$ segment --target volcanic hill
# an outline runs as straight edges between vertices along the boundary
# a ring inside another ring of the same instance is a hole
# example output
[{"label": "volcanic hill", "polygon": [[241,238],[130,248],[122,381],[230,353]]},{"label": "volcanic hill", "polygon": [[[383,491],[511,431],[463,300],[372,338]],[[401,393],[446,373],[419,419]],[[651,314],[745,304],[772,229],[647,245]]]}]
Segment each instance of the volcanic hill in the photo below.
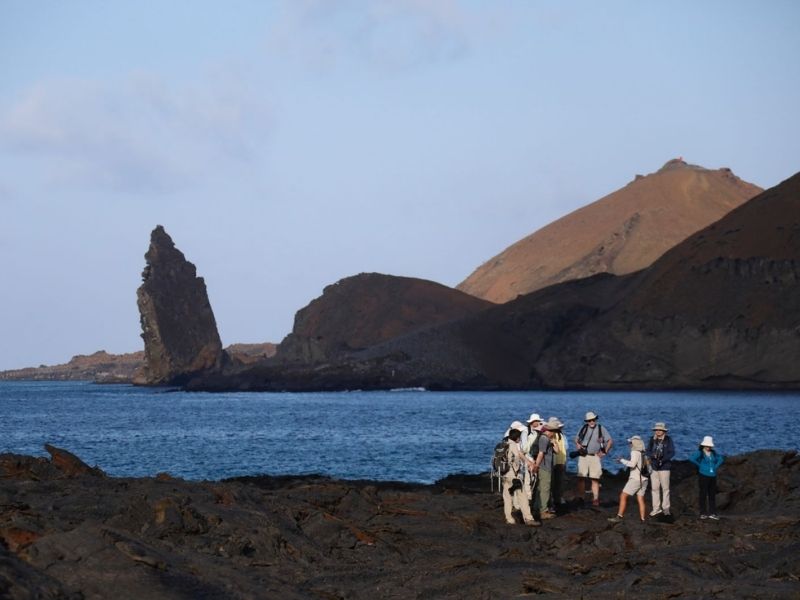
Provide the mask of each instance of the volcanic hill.
[{"label": "volcanic hill", "polygon": [[658,172],[645,176],[638,176],[625,187],[567,215],[515,243],[474,271],[457,289],[492,302],[502,303],[547,286],[604,272],[621,275],[647,267],[668,250],[692,234],[713,222],[762,191],[759,187],[739,179],[727,168],[712,170],[688,164],[681,159],[669,160]]},{"label": "volcanic hill", "polygon": [[566,337],[548,360],[552,382],[568,385],[579,382],[591,386],[626,384],[654,386],[763,387],[800,387],[800,243],[800,173],[761,194],[674,248],[641,274],[638,282],[619,304],[578,333]]},{"label": "volcanic hill", "polygon": [[604,273],[555,285],[464,317],[409,332],[321,365],[299,363],[281,367],[259,367],[232,377],[201,377],[188,384],[194,389],[381,389],[399,387],[425,387],[429,389],[657,388],[800,389],[800,256],[800,174],[796,175],[739,207],[715,223],[688,238],[644,270],[621,276]]},{"label": "volcanic hill", "polygon": [[459,319],[490,307],[491,303],[429,280],[372,273],[363,273],[339,281],[325,288],[322,295],[297,312],[292,333],[287,336],[278,348],[278,359],[305,362],[322,362],[342,354],[370,347],[419,329]]}]

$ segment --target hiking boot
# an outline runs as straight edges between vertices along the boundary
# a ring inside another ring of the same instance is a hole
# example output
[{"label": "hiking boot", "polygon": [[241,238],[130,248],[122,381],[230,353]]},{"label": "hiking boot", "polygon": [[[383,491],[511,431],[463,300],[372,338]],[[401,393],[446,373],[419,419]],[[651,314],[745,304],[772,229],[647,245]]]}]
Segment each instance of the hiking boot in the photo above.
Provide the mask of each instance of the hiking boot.
[{"label": "hiking boot", "polygon": [[663,513],[663,510],[659,508],[660,509],[655,509],[650,512],[650,516],[653,517]]},{"label": "hiking boot", "polygon": [[542,520],[546,520],[551,519],[556,517],[557,516],[553,513],[548,511],[546,512],[542,512],[540,518]]},{"label": "hiking boot", "polygon": [[600,506],[600,502],[598,498],[596,498],[592,500],[592,506],[598,507]]},{"label": "hiking boot", "polygon": [[542,525],[541,521],[533,520],[529,520],[531,521],[526,521],[525,524],[526,526],[535,527],[539,527]]},{"label": "hiking boot", "polygon": [[608,522],[613,523],[619,523],[623,521],[623,516],[617,515],[616,516],[608,518]]},{"label": "hiking boot", "polygon": [[720,517],[718,515],[714,514],[710,514],[709,516],[708,514],[708,519],[719,521],[720,519]]}]

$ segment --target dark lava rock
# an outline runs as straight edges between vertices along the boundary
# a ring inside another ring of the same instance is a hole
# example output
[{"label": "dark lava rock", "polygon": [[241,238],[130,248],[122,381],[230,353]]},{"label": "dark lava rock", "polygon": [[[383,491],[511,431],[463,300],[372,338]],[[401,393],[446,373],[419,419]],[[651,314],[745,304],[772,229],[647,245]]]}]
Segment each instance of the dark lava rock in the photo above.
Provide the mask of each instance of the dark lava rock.
[{"label": "dark lava rock", "polygon": [[[562,598],[664,597],[687,598],[725,597],[797,598],[800,569],[795,558],[800,547],[800,459],[796,452],[761,451],[730,458],[720,470],[720,488],[729,498],[719,522],[699,521],[695,508],[697,477],[693,468],[679,461],[673,474],[674,523],[652,519],[642,526],[630,505],[624,522],[612,526],[605,518],[613,514],[624,477],[605,477],[600,508],[580,508],[569,480],[566,511],[537,529],[504,524],[501,496],[490,492],[488,475],[457,475],[432,485],[334,480],[323,477],[243,477],[221,482],[63,476],[62,471],[0,471],[0,597],[17,598],[321,598],[505,598],[533,594]],[[0,465],[22,459],[1,454]]]},{"label": "dark lava rock", "polygon": [[214,316],[208,298],[204,280],[196,275],[196,269],[175,246],[169,236],[160,225],[153,230],[149,249],[145,256],[147,264],[142,274],[143,282],[137,292],[138,303],[145,347],[145,363],[142,383],[151,384],[180,385],[194,373],[213,371],[222,365],[224,355]]}]

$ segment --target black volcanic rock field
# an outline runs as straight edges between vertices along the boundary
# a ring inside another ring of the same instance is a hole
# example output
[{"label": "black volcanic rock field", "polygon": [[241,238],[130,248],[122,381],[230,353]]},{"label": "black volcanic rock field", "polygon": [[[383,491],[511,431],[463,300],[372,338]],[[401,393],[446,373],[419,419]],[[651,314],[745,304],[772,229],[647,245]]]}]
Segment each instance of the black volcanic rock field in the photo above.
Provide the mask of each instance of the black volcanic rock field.
[{"label": "black volcanic rock field", "polygon": [[0,454],[0,597],[15,600],[113,598],[120,600],[159,599],[320,598],[503,598],[537,596],[560,598],[796,598],[800,592],[800,457],[795,452],[761,451],[729,458],[720,472],[718,503],[723,518],[718,522],[698,520],[695,508],[697,484],[694,467],[678,462],[673,469],[673,524],[653,519],[642,526],[629,508],[627,521],[614,525],[605,519],[616,511],[616,498],[626,476],[605,476],[600,508],[578,508],[568,481],[566,510],[539,528],[505,525],[500,495],[490,492],[488,475],[452,476],[433,485],[340,481],[319,477],[247,477],[219,482],[190,482],[160,474],[153,478],[111,478],[65,451],[50,447],[51,459]]}]

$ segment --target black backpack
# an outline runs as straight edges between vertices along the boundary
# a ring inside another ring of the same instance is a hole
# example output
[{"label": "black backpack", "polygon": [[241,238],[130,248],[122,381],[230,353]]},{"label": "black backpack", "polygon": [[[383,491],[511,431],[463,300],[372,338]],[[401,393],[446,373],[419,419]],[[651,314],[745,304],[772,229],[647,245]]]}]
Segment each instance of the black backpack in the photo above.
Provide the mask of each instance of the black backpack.
[{"label": "black backpack", "polygon": [[529,453],[528,453],[531,458],[536,459],[539,453],[539,438],[543,435],[540,431],[532,430],[528,435],[529,437],[535,435],[535,439],[530,446]]},{"label": "black backpack", "polygon": [[503,440],[496,445],[493,452],[491,463],[493,473],[495,473],[502,476],[509,471],[510,467],[508,459],[508,451],[509,443],[508,438],[503,438]]}]

